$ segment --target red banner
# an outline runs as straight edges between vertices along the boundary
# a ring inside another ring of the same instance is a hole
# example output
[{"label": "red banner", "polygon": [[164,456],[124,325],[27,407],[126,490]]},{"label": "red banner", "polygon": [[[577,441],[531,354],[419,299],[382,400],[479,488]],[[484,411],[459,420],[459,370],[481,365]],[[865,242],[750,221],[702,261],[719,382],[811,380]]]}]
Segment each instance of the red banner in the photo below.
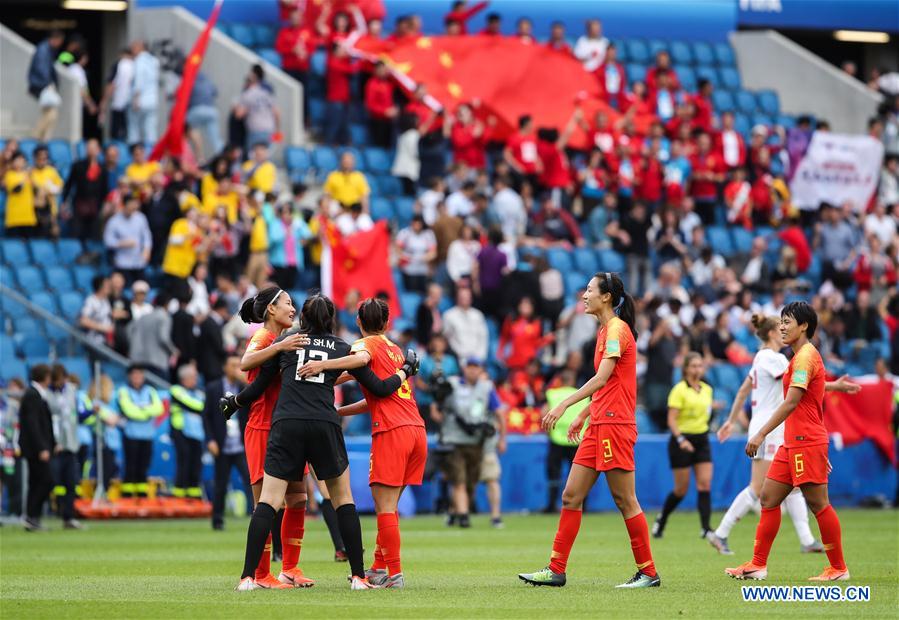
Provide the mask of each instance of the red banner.
[{"label": "red banner", "polygon": [[893,399],[893,384],[889,381],[875,379],[871,382],[855,379],[863,388],[855,395],[828,391],[825,396],[824,411],[825,424],[829,433],[840,433],[845,445],[851,445],[869,439],[889,458],[892,463],[896,463],[895,444],[895,436],[891,427]]},{"label": "red banner", "polygon": [[198,73],[203,61],[210,36],[221,10],[222,0],[217,0],[204,29],[196,41],[193,48],[185,61],[181,81],[177,90],[167,129],[155,146],[150,156],[150,160],[158,160],[167,153],[177,157],[182,154],[184,138],[184,127],[187,110],[192,90]]}]

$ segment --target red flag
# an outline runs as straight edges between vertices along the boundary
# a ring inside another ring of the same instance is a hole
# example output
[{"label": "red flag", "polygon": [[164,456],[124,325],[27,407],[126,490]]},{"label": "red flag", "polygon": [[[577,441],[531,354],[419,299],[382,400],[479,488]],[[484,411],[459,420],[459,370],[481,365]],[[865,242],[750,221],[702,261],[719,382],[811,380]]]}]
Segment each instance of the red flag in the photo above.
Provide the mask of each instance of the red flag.
[{"label": "red flag", "polygon": [[203,61],[210,36],[219,15],[223,0],[217,0],[204,29],[197,39],[192,50],[185,61],[181,81],[175,95],[175,101],[171,112],[169,124],[165,132],[155,146],[150,156],[150,161],[159,160],[166,152],[177,157],[182,154],[184,138],[184,126],[188,105],[195,80]]},{"label": "red flag", "polygon": [[[613,123],[620,115],[601,100],[597,78],[584,70],[582,64],[570,55],[538,45],[525,43],[516,38],[479,35],[465,37],[445,36],[410,38],[396,43],[368,41],[359,42],[359,50],[370,57],[380,59],[390,66],[402,88],[411,90],[416,82],[425,84],[430,95],[451,111],[461,103],[479,100],[482,106],[497,118],[498,123],[494,135],[502,140],[516,130],[518,117],[530,113],[538,127],[553,127],[562,131],[577,106],[582,106],[587,119],[592,119],[597,110],[604,109]],[[577,131],[569,143],[575,147],[586,147],[586,136]],[[635,123],[638,132],[645,133],[651,118],[636,118]]]},{"label": "red flag", "polygon": [[323,292],[333,300],[338,308],[345,309],[345,299],[348,292],[354,289],[358,291],[360,298],[373,297],[380,293],[386,293],[389,297],[391,317],[400,317],[401,310],[392,273],[389,258],[390,237],[386,222],[380,221],[370,230],[355,233],[344,237],[336,229],[333,222],[324,222],[323,233],[323,253],[321,267]]},{"label": "red flag", "polygon": [[893,390],[893,382],[876,379],[869,381],[853,379],[861,385],[861,391],[854,395],[828,391],[825,396],[824,421],[829,433],[840,433],[845,445],[851,445],[869,439],[889,458],[892,463],[896,463],[895,438],[891,429]]}]

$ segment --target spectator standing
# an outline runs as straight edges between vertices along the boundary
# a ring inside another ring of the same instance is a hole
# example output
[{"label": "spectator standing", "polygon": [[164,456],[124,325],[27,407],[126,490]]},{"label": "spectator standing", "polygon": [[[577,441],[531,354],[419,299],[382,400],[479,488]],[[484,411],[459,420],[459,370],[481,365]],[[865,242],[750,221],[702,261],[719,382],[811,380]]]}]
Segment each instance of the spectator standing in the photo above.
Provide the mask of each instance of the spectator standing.
[{"label": "spectator standing", "polygon": [[189,209],[185,215],[174,222],[171,227],[165,247],[165,253],[162,263],[162,270],[167,278],[167,287],[172,290],[182,290],[186,286],[186,279],[192,272],[197,260],[198,250],[203,248],[202,231],[198,225],[199,214],[196,209]]},{"label": "spectator standing", "polygon": [[3,183],[7,196],[5,220],[5,234],[11,237],[31,238],[37,236],[40,232],[35,205],[33,184],[25,155],[17,150],[11,157],[10,164],[3,177]]},{"label": "spectator standing", "polygon": [[196,501],[202,501],[202,493],[200,485],[202,469],[203,441],[205,437],[203,417],[205,406],[205,394],[197,388],[197,369],[191,365],[183,365],[178,370],[178,383],[170,388],[170,425],[172,438],[176,454],[176,471],[173,488],[173,497],[178,498],[186,498]]},{"label": "spectator standing", "polygon": [[124,443],[125,471],[121,488],[123,496],[146,498],[149,490],[147,475],[152,459],[153,447],[156,431],[155,419],[164,413],[163,404],[155,388],[145,383],[144,371],[141,367],[133,365],[128,370],[127,384],[117,390],[117,403],[118,409],[126,419],[124,430]]},{"label": "spectator standing", "polygon": [[491,228],[487,235],[487,243],[483,246],[478,254],[476,263],[477,277],[473,278],[480,308],[484,313],[497,318],[501,317],[503,296],[503,283],[505,275],[509,272],[507,256],[500,247],[503,243],[502,231],[497,228]]},{"label": "spectator standing", "polygon": [[[873,210],[864,218],[864,232],[865,236],[875,235],[878,239],[881,246],[885,248],[890,246],[897,238],[897,224],[895,216],[887,213],[887,205],[893,203],[887,203],[882,199],[875,202]],[[899,204],[899,196],[897,196],[896,204]],[[891,161],[897,161],[895,158]]]},{"label": "spectator standing", "polygon": [[116,271],[109,276],[110,288],[109,300],[114,328],[113,337],[113,347],[116,352],[127,356],[128,348],[127,326],[132,320],[129,301],[125,295],[125,277],[120,272]]},{"label": "spectator standing", "polygon": [[[502,503],[502,494],[501,483],[502,469],[499,456],[507,451],[507,422],[503,405],[497,396],[493,413],[493,428],[485,431],[487,435],[482,448],[483,451],[479,471],[479,482],[485,483],[491,521],[491,525],[495,530],[504,528],[501,515]],[[522,40],[533,42],[533,38]]]},{"label": "spectator standing", "polygon": [[[212,526],[214,530],[224,529],[224,517],[225,499],[232,470],[236,469],[243,483],[244,491],[248,493],[250,488],[249,475],[244,448],[242,427],[246,422],[246,411],[242,410],[226,421],[219,410],[219,400],[226,395],[239,393],[243,386],[242,374],[239,367],[241,358],[232,355],[226,359],[221,378],[206,382],[204,414],[204,421],[206,448],[214,459],[214,489],[212,507]],[[252,496],[248,495],[248,505],[252,505]]]},{"label": "spectator standing", "polygon": [[818,226],[818,233],[816,237],[816,249],[822,261],[822,280],[830,280],[838,289],[844,289],[851,285],[851,274],[850,270],[857,254],[858,235],[849,222],[842,218],[838,209],[834,206],[825,204],[822,208],[822,221]]},{"label": "spectator standing", "polygon": [[222,376],[223,369],[227,356],[222,333],[225,325],[231,317],[228,301],[223,298],[218,298],[212,305],[211,309],[199,323],[199,333],[197,341],[197,367],[205,382],[216,380]]},{"label": "spectator standing", "polygon": [[272,206],[268,204],[263,205],[263,213],[267,226],[269,261],[274,270],[273,278],[280,288],[284,290],[292,290],[296,284],[297,273],[305,270],[304,255],[304,249],[313,237],[308,225],[302,217],[293,211],[290,203],[285,203],[277,206],[277,214]]},{"label": "spectator standing", "polygon": [[92,294],[86,298],[80,314],[79,324],[86,332],[87,339],[97,345],[111,344],[114,332],[114,325],[112,319],[112,309],[109,301],[110,291],[109,278],[98,274],[92,280]]},{"label": "spectator standing", "polygon": [[404,289],[410,292],[424,293],[427,287],[430,271],[430,265],[437,255],[437,243],[433,232],[426,225],[422,216],[417,214],[412,219],[411,225],[399,231],[396,238],[396,245],[399,255],[400,270],[402,275]]},{"label": "spectator standing", "polygon": [[601,94],[605,102],[615,109],[620,110],[624,109],[624,96],[627,86],[627,79],[624,67],[618,60],[616,44],[608,44],[604,61],[597,68],[595,74],[599,84]]},{"label": "spectator standing", "polygon": [[[446,256],[446,270],[451,281],[457,287],[464,284],[470,286],[474,283],[472,279],[475,272],[475,264],[481,249],[481,245],[472,226],[463,223],[456,239],[449,244]],[[460,222],[461,218],[452,218]]]},{"label": "spectator standing", "polygon": [[326,68],[326,104],[324,141],[331,145],[344,145],[349,143],[349,108],[351,96],[351,77],[357,70],[357,63],[348,54],[347,50],[339,43],[334,43],[328,58]]},{"label": "spectator standing", "polygon": [[75,55],[75,60],[67,66],[68,73],[72,76],[78,85],[80,98],[82,102],[82,139],[99,136],[98,117],[99,109],[90,92],[87,76],[85,69],[89,61],[89,56],[86,51],[82,51]]},{"label": "spectator standing", "polygon": [[146,217],[140,210],[140,202],[135,196],[129,196],[125,201],[122,211],[114,214],[107,222],[104,232],[104,243],[108,251],[112,252],[112,261],[115,268],[125,276],[127,285],[131,285],[138,280],[143,280],[145,276],[145,271],[151,257],[152,247],[152,234]]},{"label": "spectator standing", "polygon": [[202,134],[204,160],[209,159],[221,152],[224,146],[221,134],[219,114],[216,102],[218,95],[218,90],[214,82],[209,78],[207,74],[201,71],[197,75],[190,97],[186,119],[190,127]]},{"label": "spectator standing", "polygon": [[121,51],[120,56],[110,72],[100,105],[100,119],[104,118],[109,109],[109,135],[112,140],[125,141],[127,137],[128,125],[128,110],[131,104],[134,73],[134,60],[130,49],[126,48]]},{"label": "spectator standing", "polygon": [[[548,494],[546,506],[543,511],[546,515],[556,513],[559,493],[562,486],[562,480],[561,476],[563,463],[572,464],[579,444],[568,439],[568,430],[577,417],[589,404],[589,400],[585,399],[568,408],[554,426],[549,430],[549,449],[546,461],[546,470]],[[546,390],[546,403],[544,407],[543,414],[551,410],[577,391],[577,376],[573,370],[565,369],[559,375],[559,386]]]},{"label": "spectator standing", "polygon": [[482,312],[472,306],[472,290],[461,286],[456,293],[456,305],[448,310],[444,315],[444,332],[451,349],[458,359],[475,358],[485,360],[488,352],[489,334],[486,320]]},{"label": "spectator standing", "polygon": [[31,171],[31,178],[34,195],[34,204],[38,219],[39,226],[43,235],[55,238],[59,236],[58,212],[58,199],[64,187],[64,182],[58,171],[50,164],[48,147],[41,145],[34,149],[34,166]]},{"label": "spectator standing", "polygon": [[468,34],[467,29],[467,23],[473,16],[482,11],[488,6],[489,2],[484,1],[475,3],[471,5],[465,0],[456,0],[452,5],[451,11],[444,15],[444,23],[449,29],[452,24],[454,28],[452,34],[457,35],[463,35]]},{"label": "spectator standing", "polygon": [[[258,142],[252,145],[252,158],[243,164],[241,171],[241,177],[243,182],[250,191],[256,191],[271,195],[275,190],[277,182],[277,168],[271,160],[269,148],[267,142]],[[236,213],[232,219],[229,212],[229,220],[236,221]]]},{"label": "spectator standing", "polygon": [[574,55],[571,47],[566,40],[566,32],[564,23],[555,20],[551,25],[549,38],[546,43],[547,48],[570,55]]},{"label": "spectator standing", "polygon": [[150,290],[149,284],[145,281],[141,280],[132,284],[132,299],[129,306],[129,310],[132,320],[135,321],[152,312],[153,307],[147,300],[147,296]]},{"label": "spectator standing", "polygon": [[100,162],[100,145],[97,139],[91,138],[85,142],[85,157],[73,164],[62,193],[63,199],[70,201],[69,215],[71,216],[71,224],[72,234],[82,241],[99,238],[99,217],[103,200],[108,192],[109,182],[107,172]]},{"label": "spectator standing", "polygon": [[[403,113],[399,120],[399,135],[397,140],[395,157],[390,173],[402,182],[404,196],[415,196],[417,184],[420,178],[421,162],[418,149],[421,136],[418,127],[417,117],[411,114]],[[433,225],[435,217],[428,224]],[[423,212],[426,212],[423,204]]]},{"label": "spectator standing", "polygon": [[343,152],[340,158],[339,169],[332,172],[327,176],[323,188],[324,193],[331,197],[343,207],[348,208],[355,204],[361,204],[364,210],[368,212],[369,204],[370,188],[364,175],[355,169],[356,164],[354,155],[350,152]]},{"label": "spectator standing", "polygon": [[595,71],[602,65],[605,60],[607,50],[610,44],[608,39],[603,36],[601,20],[595,19],[591,19],[586,22],[586,32],[576,42],[574,50],[574,56],[583,63],[585,70],[591,73]]},{"label": "spectator standing", "polygon": [[433,283],[427,286],[427,293],[418,307],[416,313],[416,340],[420,345],[430,343],[432,338],[437,335],[442,333],[443,329],[443,320],[439,307],[443,294],[443,289],[439,284]]},{"label": "spectator standing", "polygon": [[613,244],[616,250],[627,256],[628,274],[628,289],[632,291],[644,291],[649,283],[650,269],[648,233],[651,225],[645,204],[641,202],[635,202],[630,212],[623,217],[620,222],[612,225],[610,234],[614,239]]},{"label": "spectator standing", "polygon": [[150,228],[152,237],[151,246],[152,246],[150,263],[155,266],[160,266],[165,256],[168,252],[167,244],[169,235],[173,225],[181,216],[177,184],[173,183],[166,187],[163,173],[155,173],[150,180],[150,194],[143,203],[142,208]]},{"label": "spectator standing", "polygon": [[719,154],[712,150],[711,138],[708,133],[701,133],[697,140],[697,149],[690,162],[691,170],[690,194],[694,201],[696,211],[705,226],[712,226],[715,222],[715,206],[717,201],[719,184],[724,181],[726,168],[724,163]]},{"label": "spectator standing", "polygon": [[672,384],[674,368],[673,363],[678,351],[678,341],[675,335],[675,328],[681,332],[677,317],[673,315],[662,318],[655,314],[652,319],[652,325],[645,353],[647,360],[647,365],[644,388],[645,392],[645,404],[650,417],[658,430],[665,429],[667,425],[667,411],[668,393]]},{"label": "spectator standing", "polygon": [[0,484],[6,492],[7,501],[4,515],[21,516],[23,504],[22,455],[19,443],[20,427],[20,421],[19,414],[21,401],[26,387],[23,379],[14,376],[6,384],[6,388],[0,395],[0,450],[4,456],[4,463],[0,471]]},{"label": "spectator standing", "polygon": [[76,519],[74,503],[80,476],[77,456],[80,446],[78,434],[77,385],[69,381],[65,367],[56,363],[51,370],[51,382],[48,403],[51,412],[55,445],[51,466],[55,486],[54,491],[59,515],[63,522],[64,529],[82,529],[80,522]]},{"label": "spectator standing", "polygon": [[271,144],[273,135],[279,131],[280,125],[280,112],[275,103],[274,95],[264,84],[264,70],[261,65],[256,64],[252,67],[247,79],[247,85],[239,98],[235,114],[238,118],[243,119],[246,130],[245,148],[249,151],[253,145],[261,143],[267,145]]},{"label": "spectator standing", "polygon": [[541,348],[555,339],[552,333],[543,336],[542,320],[535,315],[534,303],[528,296],[519,300],[516,315],[507,317],[503,324],[497,349],[497,358],[506,365],[510,372],[522,370],[536,358]]},{"label": "spectator standing", "polygon": [[50,466],[51,454],[55,446],[51,409],[49,405],[51,397],[49,390],[51,381],[51,370],[46,364],[37,364],[30,369],[30,386],[24,391],[19,410],[19,444],[22,455],[28,465],[28,490],[24,526],[27,531],[42,531],[41,516],[44,504],[49,497],[52,487],[52,478]]},{"label": "spectator standing", "polygon": [[528,215],[521,197],[511,186],[510,180],[504,176],[496,176],[493,185],[494,192],[490,203],[490,219],[501,227],[505,239],[515,245],[525,235],[528,221]]},{"label": "spectator standing", "polygon": [[464,164],[469,168],[475,170],[484,170],[487,164],[486,151],[488,136],[484,123],[475,117],[470,106],[464,103],[458,106],[455,115],[447,115],[443,126],[444,138],[449,139],[452,149],[454,162]]},{"label": "spectator standing", "polygon": [[274,48],[281,56],[281,68],[289,75],[301,83],[303,90],[303,114],[304,122],[308,124],[309,74],[311,58],[320,42],[314,31],[303,24],[303,15],[301,11],[295,10],[290,13],[289,23],[282,26],[277,35]]},{"label": "spectator standing", "polygon": [[399,114],[399,110],[394,101],[394,94],[395,88],[387,67],[381,60],[375,64],[373,76],[366,82],[365,87],[364,99],[369,121],[369,134],[372,144],[389,150],[393,143],[393,127]]},{"label": "spectator standing", "polygon": [[171,338],[172,328],[172,319],[166,308],[170,298],[162,292],[157,297],[151,312],[133,320],[130,324],[128,329],[129,351],[129,357],[133,365],[145,368],[158,376],[165,378],[168,374],[169,363],[176,350]]},{"label": "spectator standing", "polygon": [[58,118],[58,109],[61,103],[61,98],[58,92],[58,78],[55,67],[56,59],[65,39],[65,35],[60,30],[53,30],[47,38],[36,46],[34,55],[31,60],[28,70],[27,78],[28,82],[28,91],[38,102],[41,114],[34,131],[35,138],[41,142],[46,142],[52,134]]},{"label": "spectator standing", "polygon": [[538,151],[538,146],[532,118],[530,115],[524,115],[519,118],[518,125],[518,131],[509,138],[503,153],[504,160],[511,168],[516,180],[516,187],[520,190],[520,185],[525,180],[529,182],[532,188],[538,186],[538,176],[542,171],[542,165]]},{"label": "spectator standing", "polygon": [[140,143],[147,144],[155,144],[158,136],[158,110],[160,94],[159,88],[160,82],[160,61],[148,51],[144,41],[139,40],[131,43],[131,51],[134,58],[134,74],[132,90],[132,106],[128,116],[128,144]]}]

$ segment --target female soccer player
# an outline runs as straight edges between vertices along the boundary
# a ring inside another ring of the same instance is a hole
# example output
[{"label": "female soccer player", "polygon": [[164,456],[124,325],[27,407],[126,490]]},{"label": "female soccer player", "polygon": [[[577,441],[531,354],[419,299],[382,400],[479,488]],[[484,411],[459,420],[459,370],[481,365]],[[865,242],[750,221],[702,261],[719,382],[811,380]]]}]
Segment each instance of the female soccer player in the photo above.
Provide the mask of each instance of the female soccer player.
[{"label": "female soccer player", "polygon": [[[400,559],[400,534],[397,508],[401,494],[407,485],[421,485],[427,458],[427,440],[424,422],[416,405],[411,385],[405,380],[399,389],[383,398],[371,393],[363,385],[364,400],[340,408],[338,413],[343,416],[371,411],[372,425],[372,437],[369,480],[376,511],[378,528],[373,565],[365,573],[372,583],[388,588],[403,588],[405,584]],[[369,366],[377,376],[386,376],[403,367],[404,359],[402,350],[385,336],[389,321],[389,305],[382,300],[368,298],[359,306],[356,322],[363,337],[352,345],[350,357],[308,363],[298,372],[305,377],[332,370],[348,370]]]},{"label": "female soccer player", "polygon": [[671,434],[668,449],[670,464],[674,479],[674,487],[665,500],[662,511],[655,521],[652,531],[654,537],[661,538],[669,516],[676,508],[688,490],[691,467],[694,472],[698,497],[697,501],[702,531],[701,536],[705,538],[710,531],[711,504],[710,491],[713,471],[708,434],[710,417],[713,404],[713,389],[702,380],[705,371],[702,357],[698,352],[686,353],[683,363],[683,379],[671,389],[668,399],[668,424]]},{"label": "female soccer player", "polygon": [[[263,323],[262,327],[255,332],[241,360],[241,369],[247,371],[248,380],[252,382],[259,374],[259,366],[282,352],[294,351],[309,341],[302,334],[293,334],[272,345],[281,333],[292,326],[296,312],[289,294],[276,287],[268,287],[244,302],[240,310],[240,318],[247,323]],[[279,532],[282,546],[282,570],[277,579],[271,573],[271,560],[272,538],[270,533],[254,577],[254,582],[260,588],[308,587],[314,585],[314,581],[303,576],[302,570],[297,567],[304,533],[305,509],[307,497],[302,483],[292,482],[286,493],[286,505]],[[258,503],[262,487],[264,459],[270,431],[272,414],[280,392],[280,384],[274,381],[257,400],[251,402],[249,418],[245,431],[245,448],[254,501]]]},{"label": "female soccer player", "polygon": [[766,580],[768,555],[779,528],[781,519],[781,504],[798,485],[818,522],[825,551],[830,563],[821,574],[809,579],[813,581],[849,580],[850,575],[843,557],[840,525],[836,512],[829,503],[827,482],[830,465],[828,458],[828,434],[823,421],[823,401],[826,383],[824,364],[818,351],[810,342],[817,327],[817,315],[811,306],[804,302],[793,302],[782,308],[780,329],[783,340],[794,352],[782,380],[784,400],[758,432],[747,441],[745,452],[750,457],[755,457],[769,435],[784,422],[784,443],[778,448],[761,489],[760,500],[762,508],[761,518],[756,532],[753,559],[735,568],[725,568],[726,574],[738,579]]},{"label": "female soccer player", "polygon": [[635,493],[634,450],[637,434],[635,415],[636,397],[636,374],[635,305],[632,297],[626,293],[620,276],[606,272],[596,274],[589,282],[583,297],[586,312],[595,316],[600,322],[594,359],[596,375],[583,386],[547,412],[543,419],[543,429],[552,429],[568,408],[586,398],[591,396],[591,405],[576,417],[569,428],[569,438],[577,440],[589,413],[590,421],[576,455],[562,497],[563,506],[549,566],[532,574],[520,574],[519,578],[532,585],[565,586],[566,580],[565,571],[569,555],[580,526],[584,500],[601,473],[605,472],[611,494],[625,521],[638,570],[632,579],[616,587],[623,588],[658,587],[662,583],[652,560],[647,523]]},{"label": "female soccer player", "polygon": [[[751,418],[749,422],[748,436],[755,435],[783,402],[782,377],[789,365],[787,358],[780,352],[784,345],[780,331],[780,318],[758,315],[752,316],[752,323],[762,344],[754,359],[751,370],[738,391],[728,419],[719,429],[717,434],[719,441],[724,442],[729,438],[734,424],[741,415],[746,397],[751,394]],[[709,542],[724,555],[732,555],[727,539],[736,522],[751,510],[760,511],[756,506],[762,485],[775,455],[784,440],[784,426],[782,423],[768,435],[752,460],[750,484],[736,496],[715,532],[708,537]],[[791,518],[800,541],[802,553],[823,552],[824,548],[813,536],[808,524],[808,508],[799,488],[794,488],[782,504]],[[851,382],[845,376],[836,381],[826,383],[826,390],[857,393],[861,387]]]},{"label": "female soccer player", "polygon": [[[275,507],[283,502],[291,481],[302,481],[305,465],[309,463],[328,487],[333,502],[352,571],[351,590],[374,588],[365,577],[362,555],[361,529],[350,489],[347,453],[339,420],[334,407],[334,385],[340,373],[331,371],[305,377],[301,376],[299,370],[307,360],[326,360],[332,357],[344,357],[350,353],[350,346],[332,334],[336,311],[332,300],[315,294],[304,302],[300,329],[308,335],[311,344],[295,351],[285,351],[264,363],[253,383],[238,395],[223,399],[223,411],[227,417],[241,407],[241,403],[256,400],[281,371],[281,390],[272,418],[272,425],[265,458],[262,491],[249,526],[245,562],[238,591],[260,588],[253,578],[275,516]],[[368,369],[357,369],[351,373],[360,383],[377,396],[384,397],[397,390],[418,365],[413,352],[399,371],[383,382]],[[275,341],[274,347],[292,334],[288,333]]]}]

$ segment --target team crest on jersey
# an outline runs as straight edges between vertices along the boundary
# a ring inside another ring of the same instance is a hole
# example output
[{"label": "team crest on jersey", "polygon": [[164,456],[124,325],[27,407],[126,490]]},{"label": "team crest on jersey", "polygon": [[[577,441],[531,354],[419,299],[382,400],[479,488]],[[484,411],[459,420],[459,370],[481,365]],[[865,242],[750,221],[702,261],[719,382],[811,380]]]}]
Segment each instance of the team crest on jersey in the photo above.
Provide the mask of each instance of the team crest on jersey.
[{"label": "team crest on jersey", "polygon": [[605,348],[606,352],[612,354],[616,354],[620,353],[620,345],[619,340],[612,340],[606,342]]},{"label": "team crest on jersey", "polygon": [[793,383],[800,383],[804,384],[808,382],[808,374],[806,370],[798,370],[793,372]]}]

